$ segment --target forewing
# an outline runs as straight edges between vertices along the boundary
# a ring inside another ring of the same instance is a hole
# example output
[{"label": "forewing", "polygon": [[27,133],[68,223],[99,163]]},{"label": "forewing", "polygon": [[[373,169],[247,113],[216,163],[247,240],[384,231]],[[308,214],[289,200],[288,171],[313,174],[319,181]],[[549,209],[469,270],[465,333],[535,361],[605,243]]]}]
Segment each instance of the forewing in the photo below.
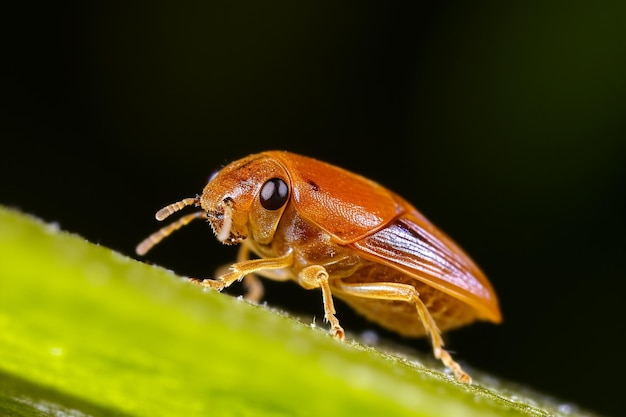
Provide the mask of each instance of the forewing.
[{"label": "forewing", "polygon": [[453,241],[415,210],[404,214],[382,229],[350,245],[356,249],[365,257],[376,262],[384,263],[463,301],[474,307],[482,318],[496,322],[502,321],[496,296],[486,277],[470,258]]}]

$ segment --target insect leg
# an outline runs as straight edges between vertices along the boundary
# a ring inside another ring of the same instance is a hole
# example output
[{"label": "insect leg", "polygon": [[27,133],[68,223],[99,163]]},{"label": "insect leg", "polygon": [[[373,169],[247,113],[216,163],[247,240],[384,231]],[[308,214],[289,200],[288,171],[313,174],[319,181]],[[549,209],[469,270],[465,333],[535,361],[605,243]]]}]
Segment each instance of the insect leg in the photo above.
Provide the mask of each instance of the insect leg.
[{"label": "insect leg", "polygon": [[433,347],[434,356],[442,361],[445,366],[452,370],[458,380],[465,383],[470,383],[471,379],[469,375],[463,371],[460,366],[443,347],[444,343],[440,335],[440,331],[430,313],[425,305],[419,297],[419,294],[413,286],[399,283],[344,283],[337,279],[333,284],[339,291],[354,296],[382,300],[390,300],[405,301],[414,304],[416,308],[421,321],[430,336]]},{"label": "insect leg", "polygon": [[[246,291],[244,298],[249,301],[257,303],[262,299],[264,292],[263,284],[256,274],[246,274],[243,279],[243,284]],[[250,259],[250,249],[245,243],[240,246],[237,258],[237,262],[240,263],[246,261]]]},{"label": "insect leg", "polygon": [[335,315],[336,311],[335,310],[329,283],[329,276],[325,268],[320,265],[312,265],[303,269],[298,275],[299,281],[302,286],[307,289],[317,288],[321,288],[325,315],[325,321],[330,323],[331,327],[331,331],[334,337],[340,340],[345,340],[345,332]]},{"label": "insect leg", "polygon": [[292,265],[292,254],[288,253],[287,255],[276,258],[268,258],[248,260],[241,261],[234,264],[230,267],[230,271],[220,276],[216,279],[192,279],[191,281],[196,284],[201,286],[206,287],[220,291],[229,286],[236,281],[240,280],[246,275],[267,269],[278,269],[288,267]]}]

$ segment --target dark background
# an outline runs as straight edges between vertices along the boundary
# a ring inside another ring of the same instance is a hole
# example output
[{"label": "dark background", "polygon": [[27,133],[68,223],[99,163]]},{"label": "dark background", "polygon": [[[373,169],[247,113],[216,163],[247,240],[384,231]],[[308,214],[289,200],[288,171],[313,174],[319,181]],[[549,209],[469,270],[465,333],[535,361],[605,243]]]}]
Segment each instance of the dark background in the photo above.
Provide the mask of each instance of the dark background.
[{"label": "dark background", "polygon": [[[159,227],[152,214],[167,203],[199,193],[209,175],[223,164],[260,150],[285,149],[319,158],[368,176],[400,193],[463,246],[485,270],[499,294],[505,321],[501,326],[480,324],[448,334],[449,345],[462,362],[606,414],[618,414],[623,397],[621,380],[626,373],[623,355],[623,282],[626,277],[625,247],[626,121],[626,3],[595,3],[592,9],[570,2],[521,5],[454,2],[410,7],[304,3],[226,2],[180,6],[99,4],[86,7],[57,3],[4,12],[2,151],[0,170],[0,202],[60,224],[62,228],[133,257],[136,243]],[[196,222],[152,251],[146,259],[190,276],[209,276],[217,265],[235,258],[235,250],[218,245],[207,226]],[[295,284],[267,283],[267,302],[304,314],[322,316],[319,293],[300,290]],[[338,313],[346,328],[357,332],[370,327],[340,304]],[[428,350],[428,345],[408,340],[403,343]]]}]

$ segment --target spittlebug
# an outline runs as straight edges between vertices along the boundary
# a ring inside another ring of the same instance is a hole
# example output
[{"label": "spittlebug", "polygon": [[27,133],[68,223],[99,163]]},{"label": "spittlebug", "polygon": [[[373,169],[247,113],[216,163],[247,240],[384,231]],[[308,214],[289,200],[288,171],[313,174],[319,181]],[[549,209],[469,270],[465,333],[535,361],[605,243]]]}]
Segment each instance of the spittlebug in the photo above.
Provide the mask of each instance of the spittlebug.
[{"label": "spittlebug", "polygon": [[262,296],[262,287],[254,274],[280,281],[292,279],[306,289],[321,288],[326,322],[330,323],[332,334],[339,339],[345,339],[344,331],[335,315],[333,296],[340,298],[362,315],[384,327],[408,337],[430,336],[435,356],[453,371],[458,380],[468,383],[472,380],[444,348],[440,332],[462,326],[479,319],[500,323],[501,315],[495,293],[484,274],[456,244],[400,196],[372,181],[338,167],[310,158],[283,151],[269,151],[248,156],[224,167],[209,180],[201,195],[171,204],[157,212],[156,218],[160,221],[187,206],[199,206],[202,210],[188,215],[154,233],[137,246],[136,253],[143,255],[166,236],[195,219],[206,218],[220,242],[227,244],[241,244],[238,260],[227,273],[215,279],[192,280],[197,284],[220,291],[244,277],[252,290],[247,297],[256,301]]}]

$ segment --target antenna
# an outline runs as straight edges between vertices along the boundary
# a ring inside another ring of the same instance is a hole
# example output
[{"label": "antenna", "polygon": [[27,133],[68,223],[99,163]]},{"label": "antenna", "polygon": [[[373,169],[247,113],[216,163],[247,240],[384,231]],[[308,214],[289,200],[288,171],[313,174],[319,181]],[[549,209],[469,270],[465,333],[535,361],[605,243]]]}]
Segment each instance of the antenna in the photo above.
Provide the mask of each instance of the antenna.
[{"label": "antenna", "polygon": [[[175,231],[186,225],[192,221],[205,215],[205,211],[199,211],[184,216],[176,221],[162,228],[139,243],[135,250],[138,255],[142,256],[146,254],[149,250]],[[162,221],[174,213],[188,206],[200,203],[197,196],[196,198],[186,198],[180,201],[171,204],[159,210],[155,216],[157,220]]]}]

